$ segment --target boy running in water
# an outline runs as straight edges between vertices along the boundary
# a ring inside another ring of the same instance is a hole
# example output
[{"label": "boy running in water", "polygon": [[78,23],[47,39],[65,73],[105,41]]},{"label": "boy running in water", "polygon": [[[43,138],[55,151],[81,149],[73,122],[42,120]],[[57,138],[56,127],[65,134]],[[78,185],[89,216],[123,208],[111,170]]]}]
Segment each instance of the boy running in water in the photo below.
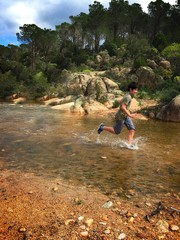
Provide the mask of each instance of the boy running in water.
[{"label": "boy running in water", "polygon": [[118,112],[116,114],[115,119],[115,123],[114,127],[109,126],[105,126],[102,122],[99,126],[97,131],[99,135],[102,131],[107,131],[114,134],[120,134],[121,131],[123,127],[124,124],[128,130],[128,144],[132,144],[134,135],[135,133],[135,127],[133,123],[131,118],[136,118],[138,114],[134,113],[130,113],[129,109],[132,99],[134,96],[138,91],[138,87],[136,82],[131,82],[128,86],[128,90],[129,92],[120,100],[120,104]]}]

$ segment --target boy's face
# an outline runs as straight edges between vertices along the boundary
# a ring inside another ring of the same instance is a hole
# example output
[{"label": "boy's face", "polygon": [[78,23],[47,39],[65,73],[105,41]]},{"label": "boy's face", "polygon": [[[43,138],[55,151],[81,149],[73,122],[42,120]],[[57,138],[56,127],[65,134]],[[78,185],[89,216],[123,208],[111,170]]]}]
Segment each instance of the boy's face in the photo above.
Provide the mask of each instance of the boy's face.
[{"label": "boy's face", "polygon": [[139,88],[135,89],[132,89],[134,90],[130,89],[130,93],[134,96],[136,93],[137,95],[138,89]]}]

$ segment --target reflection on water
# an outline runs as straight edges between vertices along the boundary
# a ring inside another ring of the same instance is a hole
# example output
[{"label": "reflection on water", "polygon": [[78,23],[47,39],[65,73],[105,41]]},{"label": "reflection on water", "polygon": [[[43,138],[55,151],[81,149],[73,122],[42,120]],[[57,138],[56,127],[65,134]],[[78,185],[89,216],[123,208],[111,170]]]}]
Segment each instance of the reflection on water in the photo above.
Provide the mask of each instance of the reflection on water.
[{"label": "reflection on water", "polygon": [[96,132],[97,127],[101,121],[113,125],[112,119],[108,119],[94,118],[90,116],[81,117],[56,111],[44,106],[33,105],[15,106],[17,105],[0,104],[0,117],[1,121],[0,128],[0,161],[4,161],[4,168],[8,169],[32,172],[49,177],[63,178],[76,184],[90,185],[98,188],[102,191],[110,194],[114,192],[121,195],[123,191],[133,189],[141,194],[174,191],[180,191],[179,184],[180,180],[179,175],[180,155],[179,151],[180,141],[180,124],[176,123],[171,123],[149,120],[150,121],[135,120],[137,131],[135,140],[139,150],[130,150],[123,147],[127,136],[127,132],[124,128],[120,136],[116,136],[104,132],[99,135]]}]

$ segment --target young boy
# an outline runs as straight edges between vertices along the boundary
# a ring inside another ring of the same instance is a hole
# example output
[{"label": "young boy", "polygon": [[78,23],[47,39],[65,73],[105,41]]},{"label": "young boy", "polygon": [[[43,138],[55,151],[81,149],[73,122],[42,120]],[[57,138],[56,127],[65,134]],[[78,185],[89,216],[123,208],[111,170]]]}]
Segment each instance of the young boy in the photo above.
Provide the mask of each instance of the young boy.
[{"label": "young boy", "polygon": [[116,114],[115,119],[115,123],[114,127],[106,126],[102,123],[99,125],[98,130],[98,134],[99,134],[103,131],[107,131],[114,134],[120,134],[122,128],[124,124],[128,130],[128,144],[132,144],[134,135],[135,133],[135,128],[131,118],[136,118],[137,116],[137,114],[135,113],[131,113],[129,110],[129,106],[130,108],[131,101],[134,96],[138,91],[138,87],[136,82],[132,82],[128,85],[128,89],[129,93],[126,94],[120,101],[120,106],[118,111]]}]

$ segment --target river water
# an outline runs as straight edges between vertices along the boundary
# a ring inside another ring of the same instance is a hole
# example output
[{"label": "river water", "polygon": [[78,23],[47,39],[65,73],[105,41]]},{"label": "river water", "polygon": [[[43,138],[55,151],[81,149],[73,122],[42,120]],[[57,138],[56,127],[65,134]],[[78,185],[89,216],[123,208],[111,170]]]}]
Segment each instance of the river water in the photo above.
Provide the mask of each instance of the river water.
[{"label": "river water", "polygon": [[46,106],[40,105],[13,105],[5,103],[0,105],[0,160],[3,164],[3,169],[9,169],[14,171],[31,172],[38,175],[49,178],[60,178],[77,185],[90,186],[94,187],[107,194],[115,193],[120,196],[129,190],[137,191],[139,196],[146,194],[153,194],[173,192],[180,192],[180,186],[180,124],[176,123],[164,122],[152,120],[145,121],[139,120],[135,120],[136,130],[135,143],[139,150],[130,150],[123,147],[127,136],[127,131],[125,127],[119,136],[104,132],[99,135],[97,133],[97,127],[101,121],[109,125],[113,125],[113,119],[100,116],[93,117],[89,115],[82,117],[64,113]]}]

